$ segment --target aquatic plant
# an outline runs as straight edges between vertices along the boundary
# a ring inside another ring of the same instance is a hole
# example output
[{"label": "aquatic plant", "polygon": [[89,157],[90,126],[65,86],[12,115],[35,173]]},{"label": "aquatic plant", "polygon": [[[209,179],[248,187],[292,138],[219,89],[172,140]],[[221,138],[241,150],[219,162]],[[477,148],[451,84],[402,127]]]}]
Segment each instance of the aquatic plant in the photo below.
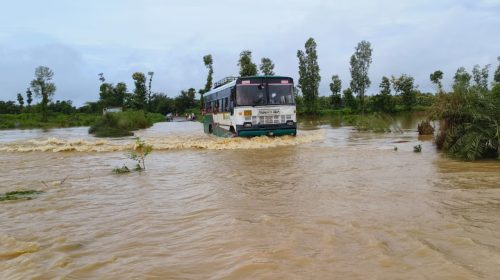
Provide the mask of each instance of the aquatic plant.
[{"label": "aquatic plant", "polygon": [[133,149],[128,155],[129,158],[135,161],[137,161],[137,164],[135,168],[136,171],[141,171],[146,169],[145,162],[146,157],[151,153],[153,149],[152,145],[147,145],[144,141],[139,138],[137,138],[136,142]]},{"label": "aquatic plant", "polygon": [[45,192],[41,191],[33,190],[22,190],[20,191],[16,191],[8,192],[4,194],[0,194],[0,201],[13,200],[30,200],[32,199],[37,195]]},{"label": "aquatic plant", "polygon": [[123,167],[118,167],[113,169],[112,172],[116,174],[122,174],[129,173],[130,171],[130,169],[125,165],[121,166]]},{"label": "aquatic plant", "polygon": [[416,153],[420,153],[422,150],[422,148],[420,144],[417,145],[413,147],[413,151]]}]

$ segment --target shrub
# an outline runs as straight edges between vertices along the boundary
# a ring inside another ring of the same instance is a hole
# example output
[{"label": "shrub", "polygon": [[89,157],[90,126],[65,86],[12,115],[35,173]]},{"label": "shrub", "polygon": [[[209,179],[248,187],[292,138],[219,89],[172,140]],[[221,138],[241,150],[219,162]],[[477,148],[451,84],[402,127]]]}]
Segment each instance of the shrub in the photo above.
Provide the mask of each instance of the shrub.
[{"label": "shrub", "polygon": [[434,133],[434,128],[430,123],[430,121],[426,120],[428,121],[423,121],[420,123],[418,125],[417,129],[419,133],[419,135],[433,135]]},{"label": "shrub", "polygon": [[500,99],[490,92],[483,93],[475,90],[471,87],[456,87],[454,92],[439,94],[429,113],[432,120],[441,120],[440,130],[436,138],[437,147],[446,151],[453,156],[465,160],[473,160],[483,158],[499,156],[500,129]]},{"label": "shrub", "polygon": [[108,113],[102,116],[94,125],[89,128],[89,133],[94,134],[98,137],[116,137],[131,136],[133,135],[132,130],[143,129],[151,126],[154,122],[147,119],[143,111],[127,111],[123,112],[113,113]]}]

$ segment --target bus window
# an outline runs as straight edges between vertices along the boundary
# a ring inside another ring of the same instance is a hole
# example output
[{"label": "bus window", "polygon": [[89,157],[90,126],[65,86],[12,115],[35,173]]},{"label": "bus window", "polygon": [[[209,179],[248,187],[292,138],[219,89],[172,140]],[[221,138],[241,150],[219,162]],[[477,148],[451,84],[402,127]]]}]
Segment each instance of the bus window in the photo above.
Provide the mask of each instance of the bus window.
[{"label": "bus window", "polygon": [[230,111],[229,110],[229,98],[226,97],[224,100],[224,112]]},{"label": "bus window", "polygon": [[252,84],[246,85],[238,85],[237,90],[236,97],[237,105],[242,106],[257,106],[266,104],[265,92],[266,92],[265,88],[260,85]]}]

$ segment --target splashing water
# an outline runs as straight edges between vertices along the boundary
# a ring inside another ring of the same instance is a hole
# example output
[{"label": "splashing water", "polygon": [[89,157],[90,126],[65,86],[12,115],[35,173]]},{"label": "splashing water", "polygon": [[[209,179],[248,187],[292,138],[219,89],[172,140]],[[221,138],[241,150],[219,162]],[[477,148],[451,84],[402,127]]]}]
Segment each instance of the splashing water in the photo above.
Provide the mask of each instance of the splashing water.
[{"label": "splashing water", "polygon": [[[242,149],[268,148],[282,146],[291,146],[321,140],[325,137],[324,131],[319,130],[315,131],[310,131],[300,132],[298,136],[269,137],[265,136],[250,138],[222,138],[205,135],[200,136],[196,135],[172,136],[163,137],[155,136],[146,136],[142,138],[156,150],[206,149],[211,150]],[[0,144],[0,151],[9,152],[103,152],[125,151],[131,149],[135,143],[134,139],[96,140],[68,139],[53,138],[54,137],[43,140],[27,140],[29,141]]]}]

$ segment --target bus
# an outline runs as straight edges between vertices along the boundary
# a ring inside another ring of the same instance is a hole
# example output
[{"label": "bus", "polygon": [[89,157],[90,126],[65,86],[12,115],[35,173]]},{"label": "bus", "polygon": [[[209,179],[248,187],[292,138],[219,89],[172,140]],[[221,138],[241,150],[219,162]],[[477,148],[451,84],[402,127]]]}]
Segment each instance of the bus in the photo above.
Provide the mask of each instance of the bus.
[{"label": "bus", "polygon": [[231,137],[235,136],[244,137],[262,136],[263,135],[272,136],[291,135],[296,136],[297,131],[296,116],[296,106],[294,96],[293,78],[281,76],[250,76],[248,77],[228,77],[214,84],[214,88],[205,94],[202,112],[204,116],[204,129],[205,133],[226,137]]}]

